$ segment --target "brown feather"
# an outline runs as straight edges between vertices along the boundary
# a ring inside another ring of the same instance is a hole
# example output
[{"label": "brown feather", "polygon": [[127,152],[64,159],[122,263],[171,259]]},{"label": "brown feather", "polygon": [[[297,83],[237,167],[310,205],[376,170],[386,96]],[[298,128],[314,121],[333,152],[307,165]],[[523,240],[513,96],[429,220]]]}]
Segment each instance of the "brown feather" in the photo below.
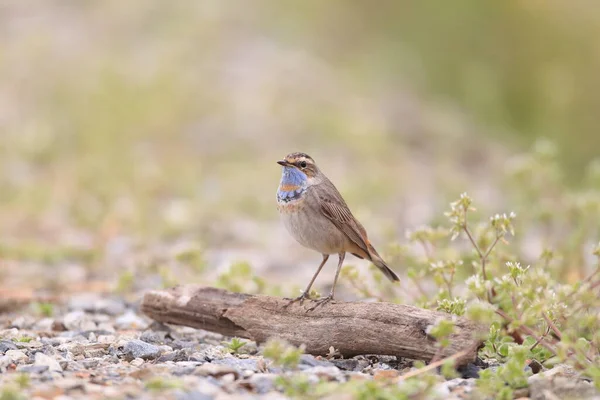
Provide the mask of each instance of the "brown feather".
[{"label": "brown feather", "polygon": [[324,179],[322,183],[313,187],[319,192],[317,192],[321,208],[321,212],[356,245],[365,252],[369,259],[371,258],[369,247],[369,243],[365,229],[356,219],[353,215],[339,192],[335,187],[328,179]]},{"label": "brown feather", "polygon": [[358,250],[362,250],[360,256],[357,251],[351,253],[360,258],[366,258],[370,261],[382,271],[386,277],[392,281],[399,281],[398,277],[387,265],[369,241],[365,228],[355,218],[336,187],[327,178],[323,176],[323,181],[319,184],[312,187],[316,191],[319,201],[321,212],[356,245],[358,246]]}]

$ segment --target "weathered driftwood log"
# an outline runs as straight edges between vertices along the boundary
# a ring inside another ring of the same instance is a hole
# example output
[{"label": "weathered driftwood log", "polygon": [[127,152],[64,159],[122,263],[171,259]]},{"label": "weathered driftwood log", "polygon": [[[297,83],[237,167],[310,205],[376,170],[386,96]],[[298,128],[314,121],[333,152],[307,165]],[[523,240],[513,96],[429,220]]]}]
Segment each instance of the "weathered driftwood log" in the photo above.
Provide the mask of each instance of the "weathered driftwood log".
[{"label": "weathered driftwood log", "polygon": [[327,303],[307,313],[312,301],[306,301],[302,304],[295,303],[286,308],[289,300],[275,297],[235,293],[215,288],[186,285],[163,290],[151,291],[145,295],[141,307],[145,314],[159,322],[181,325],[202,329],[226,335],[247,338],[261,343],[275,336],[295,345],[305,344],[305,352],[316,355],[327,354],[331,345],[346,357],[365,354],[393,355],[427,361],[436,358],[453,356],[458,366],[473,361],[481,344],[482,328],[467,319],[454,317],[455,323],[454,333],[450,336],[450,345],[440,352],[436,340],[426,333],[441,319],[452,319],[451,315],[410,306],[387,303],[341,302]]}]

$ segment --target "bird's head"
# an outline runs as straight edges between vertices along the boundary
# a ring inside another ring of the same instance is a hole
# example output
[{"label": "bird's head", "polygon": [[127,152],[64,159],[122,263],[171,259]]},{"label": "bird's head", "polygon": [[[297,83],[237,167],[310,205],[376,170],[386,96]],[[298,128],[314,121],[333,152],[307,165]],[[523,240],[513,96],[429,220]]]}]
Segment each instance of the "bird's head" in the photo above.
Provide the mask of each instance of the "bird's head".
[{"label": "bird's head", "polygon": [[298,172],[304,175],[308,178],[312,178],[316,176],[319,172],[319,171],[313,159],[308,155],[304,153],[296,152],[288,155],[283,159],[276,162],[282,166],[283,166],[284,173],[298,174]]}]

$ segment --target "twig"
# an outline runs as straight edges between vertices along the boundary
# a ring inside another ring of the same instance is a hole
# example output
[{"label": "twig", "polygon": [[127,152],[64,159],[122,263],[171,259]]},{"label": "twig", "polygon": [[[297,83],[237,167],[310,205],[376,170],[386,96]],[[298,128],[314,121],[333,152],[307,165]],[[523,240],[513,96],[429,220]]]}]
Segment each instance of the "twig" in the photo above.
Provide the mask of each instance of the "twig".
[{"label": "twig", "polygon": [[585,284],[590,282],[593,278],[594,276],[600,272],[600,264],[593,272],[584,279],[579,287],[575,289],[569,294],[568,293],[567,298],[568,298],[572,296],[578,292]]},{"label": "twig", "polygon": [[438,361],[442,355],[443,353],[444,347],[440,345],[438,349],[430,361],[430,363],[433,363]]},{"label": "twig", "polygon": [[548,317],[546,313],[542,313],[543,318],[544,318],[548,325],[549,329],[550,329],[555,333],[559,340],[562,340],[562,335],[561,331],[557,328],[553,321]]},{"label": "twig", "polygon": [[494,241],[488,249],[484,256],[484,257],[487,261],[487,259],[493,249],[496,245],[500,239],[501,237],[497,235]]},{"label": "twig", "polygon": [[[551,352],[553,355],[557,355],[557,351],[548,343],[546,341],[543,337],[539,337],[532,329],[522,324],[518,329],[526,334],[531,336],[536,339],[539,343],[541,345]],[[506,320],[509,323],[513,322],[513,319],[509,316],[502,310],[498,309],[496,313]]]},{"label": "twig", "polygon": [[539,340],[535,340],[537,341],[531,346],[530,351],[532,351],[540,342],[542,340],[549,334],[550,330],[549,326],[546,331]]}]

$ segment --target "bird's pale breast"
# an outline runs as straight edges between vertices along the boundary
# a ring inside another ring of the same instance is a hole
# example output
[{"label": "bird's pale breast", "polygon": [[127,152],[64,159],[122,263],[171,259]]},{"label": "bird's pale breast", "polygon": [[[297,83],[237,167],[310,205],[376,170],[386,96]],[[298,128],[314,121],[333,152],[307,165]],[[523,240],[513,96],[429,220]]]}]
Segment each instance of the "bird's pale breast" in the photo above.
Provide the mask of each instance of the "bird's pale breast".
[{"label": "bird's pale breast", "polygon": [[291,200],[278,198],[278,209],[285,227],[294,238],[303,246],[317,251],[323,254],[335,254],[346,250],[348,238],[321,212],[318,199],[309,188],[297,198]]}]

